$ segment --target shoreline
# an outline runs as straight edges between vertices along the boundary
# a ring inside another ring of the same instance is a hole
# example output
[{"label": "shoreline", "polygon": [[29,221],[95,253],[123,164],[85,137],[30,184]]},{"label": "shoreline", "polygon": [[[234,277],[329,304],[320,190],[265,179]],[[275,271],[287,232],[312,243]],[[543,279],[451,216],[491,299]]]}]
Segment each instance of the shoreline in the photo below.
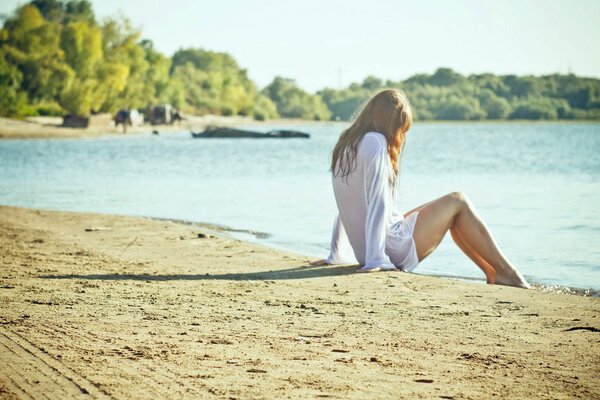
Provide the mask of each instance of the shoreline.
[{"label": "shoreline", "polygon": [[[277,251],[291,252],[300,257],[304,257],[308,259],[318,258],[319,257],[300,253],[290,248],[272,246],[268,243],[260,243],[258,240],[271,237],[270,233],[258,231],[251,229],[240,229],[221,224],[200,222],[173,218],[167,218],[147,216],[143,216],[143,218],[159,221],[164,221],[186,225],[195,226],[202,229],[206,229],[215,233],[224,234],[233,239],[239,240],[229,233],[240,233],[255,237],[252,241],[241,239],[243,241],[268,248]],[[552,294],[560,294],[587,297],[600,298],[600,289],[575,287],[557,284],[544,284],[534,281],[528,280],[534,290]],[[466,276],[443,274],[421,274],[418,270],[413,273],[418,275],[452,279],[473,284],[486,284],[483,277],[477,278]]]},{"label": "shoreline", "polygon": [[[231,116],[207,115],[203,116],[190,116],[179,125],[146,125],[134,127],[128,127],[126,133],[122,133],[122,127],[67,128],[60,125],[60,117],[29,117],[24,120],[18,120],[4,117],[0,117],[0,140],[7,139],[34,139],[91,138],[111,136],[120,137],[127,137],[137,134],[150,134],[155,130],[161,133],[200,131],[211,125],[229,127],[275,125],[285,126],[314,125],[349,124],[351,121],[322,121],[291,119],[282,119],[259,121],[249,117]],[[428,121],[416,121],[422,125],[453,124],[578,124],[600,124],[600,120],[483,120],[479,121],[427,120]]]},{"label": "shoreline", "polygon": [[61,127],[61,118],[55,117],[32,117],[22,120],[0,117],[0,139],[46,139],[75,138],[90,138],[111,136],[120,137],[127,137],[138,134],[150,134],[155,130],[162,134],[181,132],[200,131],[209,126],[221,126],[225,127],[240,126],[256,126],[278,124],[276,125],[288,126],[322,124],[336,124],[340,122],[332,121],[316,121],[289,119],[283,119],[259,121],[249,117],[233,116],[203,115],[205,116],[189,116],[179,124],[169,125],[148,125],[128,127],[125,134],[120,126],[77,128]]},{"label": "shoreline", "polygon": [[[11,207],[26,210],[36,211],[59,212],[81,214],[95,214],[113,217],[134,218],[140,218],[160,222],[165,222],[189,226],[203,230],[214,235],[223,235],[232,240],[235,240],[262,247],[278,252],[285,252],[309,260],[317,259],[319,256],[302,253],[292,248],[284,246],[275,246],[270,243],[261,242],[261,239],[268,239],[271,235],[271,233],[259,231],[252,229],[242,229],[222,224],[188,220],[176,218],[158,217],[146,215],[135,215],[115,214],[100,212],[84,212],[43,208],[35,208],[0,204],[0,208],[5,207]],[[569,286],[558,284],[544,284],[533,280],[527,279],[532,286],[532,290],[552,294],[558,294],[596,298],[600,298],[600,289],[577,287]],[[427,276],[464,282],[469,284],[486,285],[483,277],[479,278],[468,276],[445,274],[422,274],[418,270],[413,273],[422,276]],[[247,237],[238,238],[235,234],[247,235]]]},{"label": "shoreline", "polygon": [[210,125],[217,125],[229,126],[241,124],[250,124],[254,120],[244,117],[225,117],[209,115],[205,116],[192,116],[180,124],[174,125],[148,125],[128,127],[127,132],[123,132],[122,126],[95,127],[85,128],[69,128],[61,126],[61,118],[55,117],[32,117],[25,120],[18,120],[0,117],[0,139],[31,139],[88,138],[109,136],[126,137],[137,134],[150,134],[155,130],[159,132],[178,132],[189,131],[193,129],[201,130]]},{"label": "shoreline", "polygon": [[403,273],[356,274],[353,266],[310,267],[306,257],[226,237],[207,228],[138,217],[51,211],[0,206],[0,394],[4,397],[74,397],[79,396],[125,398],[188,397],[251,398],[279,397],[388,398],[594,398],[600,396],[600,348],[596,346],[600,329],[600,299],[489,285],[475,285],[443,278]]}]

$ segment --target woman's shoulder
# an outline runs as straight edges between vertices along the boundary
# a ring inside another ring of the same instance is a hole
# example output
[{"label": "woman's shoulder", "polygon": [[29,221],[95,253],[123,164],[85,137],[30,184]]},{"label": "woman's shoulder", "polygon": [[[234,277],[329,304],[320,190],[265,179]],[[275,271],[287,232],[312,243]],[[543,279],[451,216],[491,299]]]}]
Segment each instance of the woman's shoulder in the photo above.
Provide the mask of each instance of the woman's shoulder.
[{"label": "woman's shoulder", "polygon": [[359,147],[359,151],[372,154],[377,153],[381,151],[387,151],[387,140],[385,136],[381,133],[372,131],[365,134],[362,139]]}]

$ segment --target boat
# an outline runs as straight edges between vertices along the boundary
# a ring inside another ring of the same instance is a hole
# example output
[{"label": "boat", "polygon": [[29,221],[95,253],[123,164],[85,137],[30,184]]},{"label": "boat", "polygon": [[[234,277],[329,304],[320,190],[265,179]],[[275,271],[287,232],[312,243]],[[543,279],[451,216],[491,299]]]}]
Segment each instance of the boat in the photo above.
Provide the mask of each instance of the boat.
[{"label": "boat", "polygon": [[192,138],[272,138],[310,138],[310,134],[292,130],[272,130],[265,133],[225,127],[208,127],[202,132],[191,132]]}]

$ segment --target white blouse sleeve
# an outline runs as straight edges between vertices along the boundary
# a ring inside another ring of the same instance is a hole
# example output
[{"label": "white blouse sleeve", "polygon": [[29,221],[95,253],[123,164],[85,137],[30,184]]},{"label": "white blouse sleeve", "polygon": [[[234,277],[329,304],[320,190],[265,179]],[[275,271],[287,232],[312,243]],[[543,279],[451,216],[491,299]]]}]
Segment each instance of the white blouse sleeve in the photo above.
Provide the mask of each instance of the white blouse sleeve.
[{"label": "white blouse sleeve", "polygon": [[361,270],[367,270],[375,268],[380,268],[385,270],[396,269],[385,252],[388,220],[389,214],[392,210],[392,204],[388,204],[389,194],[390,189],[388,177],[389,171],[389,156],[385,146],[378,146],[371,154],[366,164],[365,177],[365,186],[367,206],[367,212],[365,226],[365,265]]},{"label": "white blouse sleeve", "polygon": [[338,215],[335,219],[332,232],[330,252],[329,256],[324,260],[329,264],[347,264],[355,262],[355,258],[343,224]]}]

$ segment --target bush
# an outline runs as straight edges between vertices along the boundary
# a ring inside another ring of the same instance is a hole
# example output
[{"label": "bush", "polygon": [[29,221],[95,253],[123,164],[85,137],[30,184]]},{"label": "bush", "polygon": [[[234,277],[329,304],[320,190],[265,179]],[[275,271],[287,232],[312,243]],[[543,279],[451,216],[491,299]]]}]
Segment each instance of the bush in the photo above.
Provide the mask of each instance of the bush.
[{"label": "bush", "polygon": [[261,94],[256,96],[254,102],[253,115],[256,120],[274,119],[279,117],[275,104],[267,97]]},{"label": "bush", "polygon": [[46,102],[44,103],[40,103],[34,106],[35,108],[35,113],[40,116],[62,116],[65,114],[62,108],[58,103],[52,102]]},{"label": "bush", "polygon": [[266,119],[266,117],[264,113],[260,111],[255,111],[253,117],[255,120],[260,121],[265,121]]},{"label": "bush", "polygon": [[433,120],[434,116],[432,112],[426,108],[424,108],[412,107],[413,119],[416,120],[426,121],[427,120]]},{"label": "bush", "polygon": [[479,103],[476,99],[466,98],[460,99],[456,98],[452,98],[447,101],[440,104],[436,110],[434,110],[437,119],[442,120],[476,120],[485,118],[485,112],[480,107]]},{"label": "bush", "polygon": [[487,89],[482,89],[479,95],[479,99],[482,109],[487,113],[487,119],[505,119],[509,115],[511,111],[511,107],[507,100],[501,97],[496,96],[491,90]]},{"label": "bush", "polygon": [[221,108],[221,115],[226,116],[231,116],[235,113],[232,107],[226,106],[225,106]]},{"label": "bush", "polygon": [[538,103],[523,104],[516,107],[513,111],[509,116],[509,119],[516,119],[539,120],[543,119],[546,120],[553,120],[558,118],[557,110],[546,104],[543,104],[538,102]]},{"label": "bush", "polygon": [[319,95],[312,95],[299,88],[293,80],[279,77],[277,77],[263,90],[263,94],[271,99],[276,105],[278,114],[282,117],[287,118],[297,118],[321,120],[326,120],[330,118],[331,113]]}]

